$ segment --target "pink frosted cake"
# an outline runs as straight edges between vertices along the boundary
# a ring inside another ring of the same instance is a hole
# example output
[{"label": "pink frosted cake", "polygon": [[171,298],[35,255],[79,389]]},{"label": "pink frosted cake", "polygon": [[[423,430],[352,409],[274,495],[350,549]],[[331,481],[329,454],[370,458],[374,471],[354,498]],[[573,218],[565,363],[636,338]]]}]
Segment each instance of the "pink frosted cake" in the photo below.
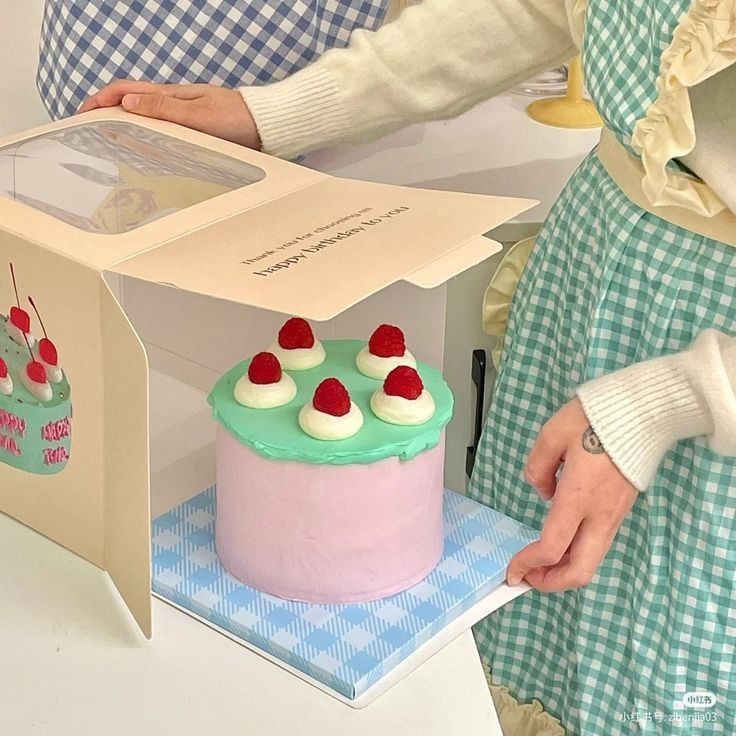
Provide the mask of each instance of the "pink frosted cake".
[{"label": "pink frosted cake", "polygon": [[395,594],[421,581],[439,561],[443,544],[442,506],[445,427],[452,416],[453,397],[440,372],[413,359],[398,328],[382,325],[369,340],[330,340],[320,344],[304,320],[289,320],[270,349],[234,367],[219,380],[208,399],[218,422],[216,549],[228,572],[252,587],[283,598],[322,603],[364,602]]}]

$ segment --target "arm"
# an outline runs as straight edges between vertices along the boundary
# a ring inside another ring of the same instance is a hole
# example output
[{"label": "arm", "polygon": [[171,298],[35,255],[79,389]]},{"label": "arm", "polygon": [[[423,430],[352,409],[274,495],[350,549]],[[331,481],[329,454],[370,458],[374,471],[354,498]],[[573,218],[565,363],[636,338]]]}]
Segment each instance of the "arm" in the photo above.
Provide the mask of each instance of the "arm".
[{"label": "arm", "polygon": [[[526,462],[526,479],[552,504],[539,541],[528,546],[512,559],[506,578],[512,585],[524,578],[538,589],[551,592],[583,586],[591,581],[639,493],[648,487],[668,449],[679,440],[705,434],[716,453],[736,457],[736,338],[706,328],[686,351],[643,361],[594,379],[578,388],[577,398],[557,412],[542,430]],[[731,210],[736,212],[736,108],[733,92],[736,83],[736,64],[690,90],[698,145],[683,161],[715,190]]]},{"label": "arm", "polygon": [[[578,389],[578,395],[591,422],[611,458],[625,476],[639,489],[646,488],[668,446],[680,439],[703,434],[709,435],[714,451],[731,456],[736,455],[736,340],[713,330],[704,330],[690,349],[681,353],[643,362],[592,381]],[[681,160],[716,191],[730,210],[736,211],[736,63],[694,87],[689,91],[697,138],[696,147]]]},{"label": "arm", "polygon": [[579,387],[576,398],[555,414],[543,427],[528,458],[525,473],[527,480],[551,506],[539,540],[527,546],[512,559],[507,574],[508,583],[516,584],[523,578],[542,591],[552,592],[584,586],[591,581],[640,492],[648,486],[666,452],[677,440],[707,434],[714,452],[736,457],[736,339],[710,329],[702,331],[691,347],[682,352],[644,361],[595,379]]},{"label": "arm", "polygon": [[[704,330],[688,351],[639,363],[597,379],[579,388],[578,394],[586,414],[612,460],[627,479],[641,491],[647,486],[668,447],[681,438],[707,434],[715,451],[728,456],[736,456],[736,340],[713,330]],[[713,189],[732,212],[736,209],[736,63],[691,88],[689,92],[697,139],[695,149],[681,160]]]},{"label": "arm", "polygon": [[665,452],[679,439],[708,434],[712,450],[723,455],[736,456],[736,339],[710,329],[702,331],[689,350],[641,362],[598,378],[581,386],[577,393],[590,423],[611,459],[625,477],[639,490],[644,490],[651,480]]},{"label": "arm", "polygon": [[337,142],[365,140],[378,137],[415,121],[449,118],[545,69],[562,63],[576,54],[564,0],[424,0],[421,4],[407,8],[396,21],[375,32],[355,31],[348,48],[328,51],[318,61],[285,80],[262,87],[247,87],[240,90],[255,120],[265,152],[285,157]]}]

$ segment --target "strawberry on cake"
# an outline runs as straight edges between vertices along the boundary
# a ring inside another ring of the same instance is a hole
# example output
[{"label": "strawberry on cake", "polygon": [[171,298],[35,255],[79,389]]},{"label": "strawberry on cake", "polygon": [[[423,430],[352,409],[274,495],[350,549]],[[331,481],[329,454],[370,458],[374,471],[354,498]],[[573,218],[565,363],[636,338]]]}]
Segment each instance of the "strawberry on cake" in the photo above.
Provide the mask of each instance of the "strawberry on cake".
[{"label": "strawberry on cake", "polygon": [[376,416],[386,422],[405,426],[422,424],[428,421],[433,415],[435,411],[435,403],[430,393],[425,389],[422,381],[416,369],[408,366],[398,366],[389,373],[381,388],[377,389],[371,397],[371,409]]},{"label": "strawberry on cake", "polygon": [[[414,360],[406,349],[403,333],[397,327],[382,324],[368,341],[347,339],[325,340],[311,355],[312,367],[305,368],[304,351],[314,351],[318,344],[307,321],[296,318],[287,321],[269,350],[233,367],[219,379],[208,399],[218,424],[216,550],[228,572],[252,587],[283,598],[322,603],[363,602],[395,594],[419,582],[439,561],[443,544],[442,512],[445,427],[452,417],[453,396],[438,370]],[[292,379],[297,391],[293,398],[265,409],[261,398],[287,378]],[[358,369],[358,355],[366,352],[384,362],[379,380]]]},{"label": "strawberry on cake", "polygon": [[279,360],[273,353],[261,352],[253,358],[244,376],[235,384],[234,397],[237,402],[243,406],[258,409],[274,408],[288,403],[294,399],[297,393],[296,383],[288,374],[283,373]]},{"label": "strawberry on cake", "polygon": [[290,318],[280,329],[277,340],[267,349],[278,358],[283,368],[287,370],[306,370],[316,367],[325,361],[325,351],[321,342],[315,338],[310,324],[302,318]]},{"label": "strawberry on cake", "polygon": [[395,367],[404,366],[416,367],[416,361],[413,355],[406,348],[405,336],[400,328],[394,325],[382,324],[374,331],[365,347],[356,355],[356,364],[360,372],[371,378],[384,380]]},{"label": "strawberry on cake", "polygon": [[346,439],[356,434],[363,425],[363,415],[359,408],[353,403],[347,390],[337,378],[331,377],[321,382],[315,391],[312,401],[304,405],[299,414],[299,425],[307,434],[316,439],[332,441]]}]

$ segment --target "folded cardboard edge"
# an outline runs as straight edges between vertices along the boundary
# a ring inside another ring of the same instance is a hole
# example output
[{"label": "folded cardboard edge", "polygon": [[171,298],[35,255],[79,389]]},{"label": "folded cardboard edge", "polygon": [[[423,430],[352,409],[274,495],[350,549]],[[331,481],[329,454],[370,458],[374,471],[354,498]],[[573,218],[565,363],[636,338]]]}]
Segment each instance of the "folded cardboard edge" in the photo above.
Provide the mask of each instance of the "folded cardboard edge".
[{"label": "folded cardboard edge", "polygon": [[103,278],[100,285],[101,316],[104,324],[102,332],[102,354],[104,389],[104,442],[105,452],[103,514],[104,567],[144,635],[150,639],[152,635],[151,588],[151,554],[149,446],[149,416],[148,363],[144,348],[135,331]]},{"label": "folded cardboard edge", "polygon": [[434,288],[499,252],[503,246],[498,242],[482,235],[473,238],[444,256],[439,258],[407,275],[403,280],[416,286],[427,289]]}]

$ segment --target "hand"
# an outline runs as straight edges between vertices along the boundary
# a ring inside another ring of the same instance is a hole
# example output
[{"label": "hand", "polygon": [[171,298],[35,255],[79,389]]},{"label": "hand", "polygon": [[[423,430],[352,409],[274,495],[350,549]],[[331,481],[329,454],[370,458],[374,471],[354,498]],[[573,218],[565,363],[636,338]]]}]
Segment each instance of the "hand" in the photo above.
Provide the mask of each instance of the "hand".
[{"label": "hand", "polygon": [[183,85],[175,84],[157,84],[127,80],[120,80],[111,84],[86,100],[80,109],[80,113],[96,109],[121,105],[126,111],[139,115],[176,123],[260,151],[261,141],[254,120],[242,96],[238,91],[204,84]]},{"label": "hand", "polygon": [[[620,526],[632,507],[638,495],[637,489],[627,481],[607,455],[590,425],[578,399],[574,399],[560,410],[544,425],[528,458],[525,470],[526,479],[544,499],[551,500],[551,508],[543,526],[540,539],[517,553],[511,561],[507,573],[507,583],[515,586],[523,579],[540,591],[553,592],[582,587],[589,583],[609,549]],[[558,479],[557,470],[563,465]]]}]

